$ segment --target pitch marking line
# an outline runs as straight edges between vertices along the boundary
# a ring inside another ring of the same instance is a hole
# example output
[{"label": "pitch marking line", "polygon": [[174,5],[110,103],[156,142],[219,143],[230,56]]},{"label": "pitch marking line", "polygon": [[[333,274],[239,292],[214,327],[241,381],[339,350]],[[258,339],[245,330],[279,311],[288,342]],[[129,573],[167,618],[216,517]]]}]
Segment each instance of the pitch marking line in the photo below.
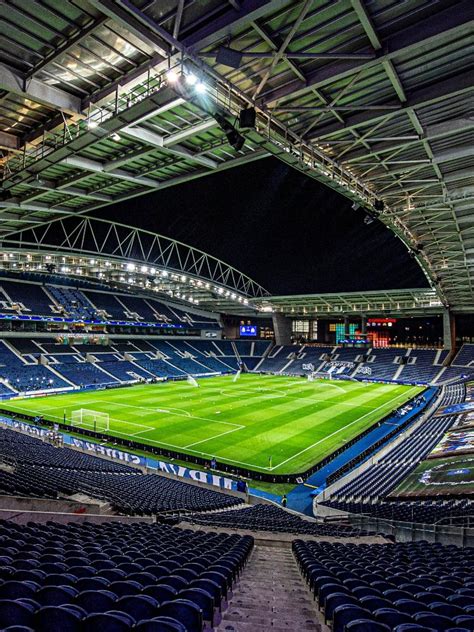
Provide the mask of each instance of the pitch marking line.
[{"label": "pitch marking line", "polygon": [[[201,420],[209,422],[232,426],[237,427],[241,427],[240,425],[231,422],[214,419],[192,415],[190,412],[183,409],[176,408],[164,409],[156,409],[128,404],[124,404],[116,402],[114,402],[114,405],[118,405],[136,409],[145,410],[149,412],[157,412],[162,414],[166,414],[178,416],[182,416],[193,419]],[[175,410],[180,412],[171,412]],[[131,422],[125,422],[128,423],[133,423]]]},{"label": "pitch marking line", "polygon": [[185,446],[184,445],[184,449],[187,449],[193,446],[198,445],[225,435],[235,432],[244,428],[247,428],[244,426],[240,426],[227,431],[226,431],[199,441],[194,442]]},{"label": "pitch marking line", "polygon": [[[406,393],[400,394],[389,400],[378,407],[373,409],[361,417],[359,417],[345,426],[328,435],[300,451],[300,452],[294,454],[290,457],[275,466],[266,468],[271,471],[278,468],[302,454],[313,448],[317,445],[331,437],[348,428],[366,417],[372,413],[377,411],[385,406],[401,397],[406,395]],[[412,392],[418,388],[414,386],[411,390]]]}]

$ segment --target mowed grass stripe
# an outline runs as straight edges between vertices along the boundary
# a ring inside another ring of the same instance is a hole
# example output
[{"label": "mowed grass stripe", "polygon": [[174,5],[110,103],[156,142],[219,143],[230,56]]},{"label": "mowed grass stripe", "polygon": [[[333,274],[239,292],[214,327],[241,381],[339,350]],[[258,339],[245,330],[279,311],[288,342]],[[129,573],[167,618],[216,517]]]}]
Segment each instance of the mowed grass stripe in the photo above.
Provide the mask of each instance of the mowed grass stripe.
[{"label": "mowed grass stripe", "polygon": [[[72,409],[86,408],[109,413],[111,420],[111,435],[126,436],[154,446],[159,445],[219,459],[261,470],[268,469],[270,455],[275,473],[289,473],[303,470],[382,417],[396,405],[390,401],[396,396],[398,404],[413,396],[420,389],[402,386],[374,384],[363,385],[356,382],[307,381],[302,379],[279,376],[263,376],[247,374],[234,383],[231,375],[198,380],[201,388],[194,388],[185,382],[172,382],[90,392],[77,392],[65,395],[9,401],[4,407],[43,415],[55,420],[62,420],[64,409],[69,420]],[[238,424],[245,427],[229,433],[234,427],[227,424]]]}]

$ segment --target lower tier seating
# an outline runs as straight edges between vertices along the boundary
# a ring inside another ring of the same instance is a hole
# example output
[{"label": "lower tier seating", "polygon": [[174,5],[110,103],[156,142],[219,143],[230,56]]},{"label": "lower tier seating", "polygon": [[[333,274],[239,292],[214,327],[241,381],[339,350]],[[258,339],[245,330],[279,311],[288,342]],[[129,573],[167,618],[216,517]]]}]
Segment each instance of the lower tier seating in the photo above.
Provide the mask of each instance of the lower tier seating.
[{"label": "lower tier seating", "polygon": [[359,545],[344,543],[312,542],[297,540],[293,544],[293,551],[302,572],[324,615],[326,622],[331,624],[333,632],[380,632],[393,630],[400,632],[411,630],[415,631],[474,630],[474,549],[421,542],[410,543]]},{"label": "lower tier seating", "polygon": [[138,632],[201,632],[205,623],[212,630],[215,616],[245,564],[253,546],[253,537],[188,531],[165,526],[140,523],[126,524],[117,522],[72,524],[63,525],[55,523],[18,525],[0,520],[0,627],[3,631],[13,625],[26,627],[14,629],[41,632],[82,632],[86,630],[106,632],[125,632],[132,629]]},{"label": "lower tier seating", "polygon": [[7,429],[0,429],[0,457],[12,465],[8,471],[0,470],[0,494],[55,498],[59,496],[67,496],[81,492],[110,503],[118,512],[137,515],[152,515],[164,511],[203,511],[227,508],[242,502],[239,498],[180,481],[173,480],[156,474],[144,474],[139,470],[75,451],[69,448],[54,447],[38,439]]},{"label": "lower tier seating", "polygon": [[240,529],[255,531],[265,531],[322,536],[347,537],[355,537],[367,534],[359,530],[343,525],[327,525],[305,520],[298,516],[272,505],[257,504],[251,507],[202,515],[192,515],[192,522],[204,525],[210,525],[221,528]]},{"label": "lower tier seating", "polygon": [[[332,508],[353,513],[361,513],[394,520],[434,523],[448,517],[457,518],[474,515],[474,502],[453,500],[448,502],[443,500],[435,501],[430,500],[413,502],[403,500],[386,502],[387,498],[397,487],[435,447],[448,429],[457,423],[457,415],[438,416],[434,414],[417,427],[397,445],[388,451],[375,463],[331,494],[329,499],[323,504]],[[452,385],[444,387],[444,394],[438,405],[440,408],[464,401],[466,391],[464,385]]]}]

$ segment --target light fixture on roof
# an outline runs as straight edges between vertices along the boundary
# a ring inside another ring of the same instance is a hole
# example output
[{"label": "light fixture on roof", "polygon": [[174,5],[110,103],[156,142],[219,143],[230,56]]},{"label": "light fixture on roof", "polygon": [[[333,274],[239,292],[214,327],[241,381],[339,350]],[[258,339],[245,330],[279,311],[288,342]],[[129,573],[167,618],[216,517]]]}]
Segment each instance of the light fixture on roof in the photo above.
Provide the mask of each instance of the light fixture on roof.
[{"label": "light fixture on roof", "polygon": [[115,132],[111,134],[111,138],[116,141],[119,141],[121,139],[120,135],[116,132]]},{"label": "light fixture on roof", "polygon": [[90,117],[87,122],[87,125],[88,129],[94,129],[98,127],[98,123],[92,119]]},{"label": "light fixture on roof", "polygon": [[197,93],[202,94],[206,92],[207,88],[206,84],[204,82],[200,81],[195,85],[195,89]]},{"label": "light fixture on roof", "polygon": [[192,73],[190,73],[186,75],[186,83],[191,86],[194,86],[198,81],[197,76]]},{"label": "light fixture on roof", "polygon": [[172,84],[177,82],[179,78],[179,76],[175,69],[171,69],[167,71],[166,76],[168,82]]}]

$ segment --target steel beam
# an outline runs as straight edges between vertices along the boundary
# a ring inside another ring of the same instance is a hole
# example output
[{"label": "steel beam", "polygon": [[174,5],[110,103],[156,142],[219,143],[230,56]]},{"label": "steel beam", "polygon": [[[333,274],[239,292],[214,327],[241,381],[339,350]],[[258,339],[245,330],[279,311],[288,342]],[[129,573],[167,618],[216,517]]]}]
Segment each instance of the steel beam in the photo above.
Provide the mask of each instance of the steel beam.
[{"label": "steel beam", "polygon": [[81,114],[81,99],[60,89],[33,78],[27,79],[21,75],[16,70],[0,63],[0,89],[12,93],[41,104],[52,109],[61,111],[67,114]]},{"label": "steel beam", "polygon": [[163,137],[155,132],[140,127],[130,126],[121,129],[121,133],[135,140],[139,140],[142,143],[156,147],[163,151],[163,152],[178,156],[186,160],[192,161],[210,168],[214,168],[218,165],[214,160],[198,154],[195,154],[184,147],[177,144],[170,146],[165,146]]},{"label": "steel beam", "polygon": [[[404,109],[424,107],[433,103],[438,102],[455,95],[467,94],[474,91],[472,72],[465,72],[437,82],[433,85],[428,87],[415,90],[408,94]],[[369,111],[365,112],[360,112],[351,116],[346,117],[345,125],[329,125],[314,131],[310,136],[311,139],[323,140],[327,137],[366,125],[374,123],[387,114],[374,114]],[[399,111],[394,111],[392,116],[398,115]]]},{"label": "steel beam", "polygon": [[[455,11],[450,7],[424,19],[422,23],[405,28],[395,35],[390,36],[383,42],[385,53],[379,56],[374,60],[365,61],[359,60],[349,60],[345,63],[329,64],[307,75],[306,83],[296,80],[288,82],[263,94],[259,102],[260,106],[268,105],[289,97],[294,98],[314,87],[320,87],[337,82],[363,69],[368,69],[385,61],[392,61],[403,55],[414,52],[421,48],[439,47],[444,40],[455,38],[472,33],[472,22],[474,18],[474,4],[469,0],[465,0],[456,6]],[[362,50],[356,52],[371,52]]]},{"label": "steel beam", "polygon": [[19,137],[13,135],[6,132],[0,131],[0,148],[5,149],[9,151],[18,151],[20,148]]}]

